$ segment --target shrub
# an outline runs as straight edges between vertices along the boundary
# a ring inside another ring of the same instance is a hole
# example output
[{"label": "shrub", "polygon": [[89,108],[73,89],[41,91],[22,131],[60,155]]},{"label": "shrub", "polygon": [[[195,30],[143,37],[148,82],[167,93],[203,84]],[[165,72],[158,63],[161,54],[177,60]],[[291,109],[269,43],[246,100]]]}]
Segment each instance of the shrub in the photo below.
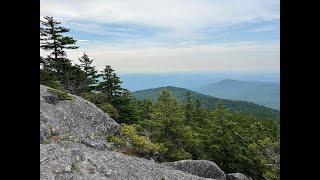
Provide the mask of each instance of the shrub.
[{"label": "shrub", "polygon": [[136,125],[130,125],[122,124],[121,131],[121,137],[117,137],[113,135],[108,138],[108,140],[118,147],[125,147],[125,149],[123,153],[131,155],[135,155],[144,157],[149,158],[155,158],[158,154],[166,152],[167,150],[162,143],[152,143],[147,137],[147,136],[139,134]]},{"label": "shrub", "polygon": [[55,95],[60,99],[58,100],[71,100],[75,98],[71,96],[67,93],[67,92],[55,89],[48,89],[47,92]]}]

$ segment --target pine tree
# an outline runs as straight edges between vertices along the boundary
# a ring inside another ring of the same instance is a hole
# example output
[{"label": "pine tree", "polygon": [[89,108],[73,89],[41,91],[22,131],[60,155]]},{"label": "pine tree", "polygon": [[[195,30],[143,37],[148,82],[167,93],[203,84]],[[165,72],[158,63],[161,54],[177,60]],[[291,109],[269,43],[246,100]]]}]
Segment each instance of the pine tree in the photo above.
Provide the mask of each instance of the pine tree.
[{"label": "pine tree", "polygon": [[186,94],[186,99],[184,108],[185,120],[186,118],[185,124],[188,125],[194,125],[193,117],[193,113],[194,109],[192,101],[191,93],[188,91]]},{"label": "pine tree", "polygon": [[44,20],[40,20],[42,26],[40,26],[40,48],[46,51],[51,51],[50,55],[46,58],[47,63],[46,65],[51,67],[55,69],[56,70],[58,74],[63,70],[63,68],[67,67],[70,62],[70,60],[66,59],[66,54],[65,49],[77,49],[78,47],[79,46],[75,46],[76,40],[71,37],[61,35],[64,33],[66,33],[70,31],[69,29],[59,26],[61,23],[55,20],[51,17],[45,16]]},{"label": "pine tree", "polygon": [[151,100],[149,99],[146,100],[138,101],[138,106],[141,111],[140,115],[140,119],[143,120],[150,120],[151,118],[151,116],[150,116],[154,109],[154,106]]},{"label": "pine tree", "polygon": [[85,73],[85,75],[89,78],[94,78],[96,75],[97,71],[96,71],[94,66],[91,66],[91,65],[93,61],[93,59],[90,59],[86,53],[84,53],[81,58],[78,58],[78,59],[82,64],[79,65],[83,68],[83,69]]},{"label": "pine tree", "polygon": [[131,96],[130,92],[127,90],[123,90],[123,91],[120,96],[116,96],[114,100],[113,101],[113,105],[117,110],[119,114],[120,115],[116,118],[115,119],[118,123],[122,123],[131,124],[136,123],[143,119],[139,119],[141,111],[138,106],[138,105],[133,96]]},{"label": "pine tree", "polygon": [[82,57],[77,59],[81,62],[80,66],[84,71],[87,78],[84,84],[84,90],[85,92],[89,92],[94,89],[94,87],[97,82],[96,77],[97,79],[97,71],[96,71],[94,66],[91,65],[93,61],[93,59],[90,59],[87,54],[84,53]]},{"label": "pine tree", "polygon": [[46,67],[42,67],[44,68],[40,69],[40,84],[43,85],[51,87],[57,89],[63,89],[63,87],[59,80],[56,77],[54,73],[51,68]]},{"label": "pine tree", "polygon": [[69,65],[64,67],[64,71],[61,72],[60,77],[61,84],[63,84],[65,90],[67,90],[71,93],[77,95],[81,95],[83,91],[84,85],[84,84],[86,80],[85,72],[81,70],[80,66],[79,65],[75,65],[67,64]]},{"label": "pine tree", "polygon": [[168,150],[164,157],[158,157],[163,161],[172,161],[184,159],[189,159],[193,157],[188,151],[192,146],[196,146],[198,143],[196,136],[193,131],[191,127],[184,124],[184,113],[176,98],[167,90],[163,90],[160,94],[157,101],[154,112],[151,115],[151,132],[152,130],[151,137],[155,142],[163,143]]},{"label": "pine tree", "polygon": [[105,69],[97,76],[102,77],[103,81],[102,81],[96,86],[96,90],[100,92],[105,94],[107,99],[106,99],[109,103],[113,104],[113,102],[116,98],[116,97],[120,96],[124,89],[125,88],[122,88],[120,84],[122,83],[122,82],[111,67],[112,66],[106,65]]},{"label": "pine tree", "polygon": [[205,126],[204,122],[204,118],[207,116],[208,112],[203,108],[200,100],[198,99],[196,99],[195,104],[193,115],[193,118],[196,123],[200,127],[201,127]]},{"label": "pine tree", "polygon": [[207,128],[206,137],[203,138],[206,144],[206,149],[209,149],[209,153],[212,161],[216,162],[220,168],[225,169],[223,170],[229,171],[233,168],[229,165],[235,160],[234,155],[236,155],[235,150],[240,149],[235,145],[237,145],[234,140],[233,134],[235,123],[229,120],[230,115],[225,107],[221,101],[219,101],[216,106],[214,110],[210,113],[210,118],[205,119]]}]

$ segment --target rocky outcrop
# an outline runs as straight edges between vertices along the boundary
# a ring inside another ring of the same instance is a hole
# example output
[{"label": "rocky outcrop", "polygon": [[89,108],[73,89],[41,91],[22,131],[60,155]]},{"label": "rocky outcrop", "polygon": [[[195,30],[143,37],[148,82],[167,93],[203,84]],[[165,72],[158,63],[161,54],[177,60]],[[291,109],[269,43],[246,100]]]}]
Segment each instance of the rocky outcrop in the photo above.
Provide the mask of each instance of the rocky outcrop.
[{"label": "rocky outcrop", "polygon": [[109,151],[103,151],[92,148],[79,143],[64,141],[57,144],[56,143],[48,144],[40,144],[40,158],[41,179],[75,179],[98,180],[174,180],[182,179],[189,180],[209,180],[208,178],[204,178],[182,172],[182,171],[172,169],[150,160],[124,155],[120,153]]},{"label": "rocky outcrop", "polygon": [[201,160],[180,160],[182,161],[170,162],[162,163],[162,164],[173,168],[179,170],[186,172],[190,174],[196,175],[202,177],[219,179],[224,180],[226,179],[226,175],[225,174],[215,163],[211,161]]},{"label": "rocky outcrop", "polygon": [[151,160],[125,155],[121,153],[111,151],[111,146],[106,142],[106,137],[111,134],[118,134],[121,126],[100,109],[93,104],[79,97],[68,94],[62,98],[53,91],[48,91],[48,87],[40,85],[40,179],[43,180],[139,180],[175,180],[179,179],[192,180],[225,179],[225,174],[215,163],[208,161],[197,161],[189,160],[159,164]]},{"label": "rocky outcrop", "polygon": [[109,134],[113,134],[119,132],[120,126],[116,122],[100,109],[90,102],[85,100],[82,98],[77,96],[69,95],[73,100],[59,100],[59,98],[56,94],[48,92],[48,87],[40,85],[40,143],[49,143],[52,141],[68,140],[81,143],[91,147],[103,150],[108,148],[109,146],[106,142],[106,136]]},{"label": "rocky outcrop", "polygon": [[248,178],[244,175],[240,173],[231,173],[226,175],[226,180],[251,180]]}]

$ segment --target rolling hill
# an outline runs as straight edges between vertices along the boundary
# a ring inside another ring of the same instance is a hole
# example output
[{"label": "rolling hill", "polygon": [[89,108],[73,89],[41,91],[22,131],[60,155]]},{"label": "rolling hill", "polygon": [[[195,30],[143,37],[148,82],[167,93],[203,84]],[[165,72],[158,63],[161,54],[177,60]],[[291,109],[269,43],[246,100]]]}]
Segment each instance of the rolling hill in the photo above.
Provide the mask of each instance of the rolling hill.
[{"label": "rolling hill", "polygon": [[238,112],[242,113],[255,115],[257,117],[265,119],[271,118],[280,121],[280,112],[277,110],[260,105],[250,102],[233,100],[223,99],[217,98],[212,96],[206,95],[192,91],[188,89],[170,86],[165,86],[167,87],[162,87],[150,89],[143,90],[132,92],[132,94],[135,98],[141,100],[146,99],[150,99],[155,102],[159,94],[162,90],[166,89],[170,90],[173,95],[177,98],[180,103],[183,103],[185,100],[185,96],[188,91],[190,92],[194,100],[199,99],[204,107],[207,109],[213,109],[219,100],[221,100],[225,106],[234,112]]},{"label": "rolling hill", "polygon": [[279,82],[279,75],[274,73],[240,73],[234,72],[230,73],[198,72],[188,72],[156,73],[149,73],[129,73],[125,74],[119,73],[119,76],[123,82],[122,85],[123,87],[128,89],[131,91],[145,90],[145,89],[161,87],[168,86],[180,87],[189,89],[193,90],[197,92],[197,88],[206,86],[210,83],[216,83],[225,79],[233,79],[241,81],[256,82]]},{"label": "rolling hill", "polygon": [[248,82],[236,80],[226,79],[219,82],[200,87],[196,89],[196,91],[204,94],[213,96],[226,99],[247,101],[262,105],[268,107],[275,109],[280,110],[280,84],[273,82]]}]

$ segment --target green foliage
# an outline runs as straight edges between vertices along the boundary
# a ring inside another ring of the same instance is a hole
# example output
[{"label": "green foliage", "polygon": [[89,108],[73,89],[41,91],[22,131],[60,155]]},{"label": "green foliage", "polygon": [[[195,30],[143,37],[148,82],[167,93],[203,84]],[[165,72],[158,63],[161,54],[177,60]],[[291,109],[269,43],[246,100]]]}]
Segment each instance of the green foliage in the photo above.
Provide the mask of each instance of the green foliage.
[{"label": "green foliage", "polygon": [[214,162],[218,163],[219,167],[226,171],[230,171],[230,163],[234,158],[233,156],[237,153],[235,145],[236,144],[235,140],[233,136],[233,131],[235,128],[236,123],[229,120],[229,113],[220,100],[217,105],[216,109],[210,113],[210,117],[207,119],[205,119],[206,127],[205,132],[206,130],[206,135],[201,139],[204,141],[204,145],[206,149],[211,149],[208,155]]},{"label": "green foliage", "polygon": [[69,65],[64,67],[64,72],[63,70],[60,74],[61,82],[62,83],[64,88],[73,94],[77,95],[81,95],[82,92],[86,85],[85,84],[86,79],[85,72],[81,70],[80,66],[78,65],[73,65],[69,64]]},{"label": "green foliage", "polygon": [[97,86],[96,85],[96,90],[106,95],[107,101],[111,103],[113,102],[116,97],[120,96],[123,90],[124,90],[120,85],[122,82],[111,67],[112,66],[106,65],[104,70],[97,76],[102,77],[103,81],[99,82]]},{"label": "green foliage", "polygon": [[151,113],[152,113],[154,109],[154,105],[150,99],[146,99],[148,100],[136,101],[137,105],[137,108],[140,110],[139,115],[139,120],[141,121],[151,119]]},{"label": "green foliage", "polygon": [[114,145],[120,147],[118,146],[122,146],[126,145],[126,142],[122,139],[121,138],[116,136],[113,134],[111,135],[107,138],[107,141],[114,144]]},{"label": "green foliage", "polygon": [[51,17],[46,16],[45,15],[44,20],[40,20],[40,22],[42,26],[40,26],[40,46],[43,50],[48,51],[53,51],[50,53],[54,56],[53,63],[57,63],[59,59],[66,56],[66,51],[65,53],[64,49],[76,49],[79,47],[75,46],[76,41],[72,37],[64,36],[61,34],[69,32],[69,29],[59,26],[60,22],[57,21]]},{"label": "green foliage", "polygon": [[194,109],[193,104],[191,97],[191,93],[189,91],[186,93],[186,97],[184,109],[184,113],[186,121],[186,125],[190,125],[195,123],[193,117],[193,113]]},{"label": "green foliage", "polygon": [[55,95],[60,99],[58,100],[71,100],[75,98],[71,96],[67,93],[67,92],[55,89],[48,89],[47,92]]},{"label": "green foliage", "polygon": [[100,104],[97,106],[105,112],[109,114],[111,116],[109,117],[115,118],[115,119],[119,117],[119,114],[117,109],[113,107],[110,103],[104,102]]},{"label": "green foliage", "polygon": [[46,16],[43,20],[40,20],[40,48],[45,51],[49,51],[51,53],[45,58],[40,56],[40,83],[51,87],[61,89],[66,90],[75,95],[80,95],[86,87],[87,78],[85,72],[80,69],[82,68],[78,65],[72,65],[71,60],[67,58],[66,49],[77,49],[79,46],[75,46],[76,40],[71,37],[66,36],[62,35],[70,30],[66,28],[59,25],[62,24],[51,17]]},{"label": "green foliage", "polygon": [[116,108],[119,113],[119,115],[116,119],[118,123],[123,123],[130,124],[137,123],[140,119],[140,114],[141,110],[138,109],[138,105],[134,98],[131,96],[130,92],[125,90],[125,91],[121,93],[121,95],[115,98],[113,102],[114,107]]},{"label": "green foliage", "polygon": [[127,144],[127,143],[130,145],[127,145],[125,150],[124,153],[132,155],[136,155],[144,157],[153,158],[154,158],[155,155],[159,153],[159,154],[163,153],[167,150],[162,143],[152,143],[149,138],[148,140],[147,134],[143,134],[137,130],[139,128],[135,125],[130,125],[122,124],[121,129],[121,138],[117,137],[113,135],[109,138],[110,142],[114,143],[117,146],[123,146]]},{"label": "green foliage", "polygon": [[150,99],[154,102],[156,101],[158,96],[162,90],[166,89],[170,91],[174,97],[176,97],[179,103],[184,104],[186,100],[186,92],[190,92],[193,99],[198,99],[203,107],[208,110],[213,110],[216,106],[219,101],[222,101],[226,108],[230,108],[230,112],[231,111],[235,113],[239,113],[256,116],[260,119],[272,119],[280,122],[280,111],[266,107],[249,102],[243,101],[223,99],[218,98],[206,95],[199,93],[183,88],[169,86],[167,87],[163,87],[157,88],[138,91],[132,92],[132,94],[135,98],[139,100]]},{"label": "green foliage", "polygon": [[[169,148],[167,152],[159,156],[158,161],[174,161],[184,159],[204,159],[213,161],[222,169],[227,173],[240,172],[245,174],[255,179],[279,179],[280,168],[278,166],[280,157],[279,124],[272,120],[259,119],[255,116],[241,113],[235,113],[225,106],[222,101],[218,101],[214,109],[210,112],[203,108],[200,101],[195,101],[192,117],[196,123],[187,123],[191,120],[186,118],[186,110],[189,110],[186,105],[181,106],[168,90],[164,90],[160,92],[158,99],[150,110],[149,119],[137,123],[142,127],[148,129],[152,141],[158,143],[163,143],[165,148]],[[192,97],[187,98],[192,100]]]},{"label": "green foliage", "polygon": [[81,95],[83,98],[93,103],[98,106],[103,103],[106,102],[106,98],[105,94],[93,92],[83,92]]},{"label": "green foliage", "polygon": [[186,149],[190,149],[193,147],[197,146],[198,142],[196,137],[197,135],[189,125],[185,125],[185,118],[182,107],[178,103],[177,99],[171,95],[170,91],[164,90],[160,94],[153,113],[152,112],[151,117],[152,121],[149,121],[148,126],[151,133],[150,137],[154,141],[159,143],[163,142],[166,148],[168,148],[168,152],[162,156],[158,156],[160,161],[173,161],[187,158],[188,159],[192,158],[191,154],[186,151]]},{"label": "green foliage", "polygon": [[53,71],[49,68],[44,67],[43,69],[40,69],[40,84],[51,87],[57,89],[62,89],[62,85],[61,83],[56,77]]},{"label": "green foliage", "polygon": [[77,59],[81,62],[80,66],[83,70],[85,72],[86,80],[84,81],[85,87],[83,90],[85,92],[90,92],[95,88],[95,84],[97,83],[96,77],[97,79],[97,71],[96,71],[94,66],[91,65],[93,61],[93,59],[90,59],[88,55],[84,53],[82,57]]},{"label": "green foliage", "polygon": [[181,147],[177,148],[176,148],[172,150],[173,151],[169,153],[168,156],[169,160],[175,161],[179,160],[190,159],[192,158],[192,155],[183,148]]}]

